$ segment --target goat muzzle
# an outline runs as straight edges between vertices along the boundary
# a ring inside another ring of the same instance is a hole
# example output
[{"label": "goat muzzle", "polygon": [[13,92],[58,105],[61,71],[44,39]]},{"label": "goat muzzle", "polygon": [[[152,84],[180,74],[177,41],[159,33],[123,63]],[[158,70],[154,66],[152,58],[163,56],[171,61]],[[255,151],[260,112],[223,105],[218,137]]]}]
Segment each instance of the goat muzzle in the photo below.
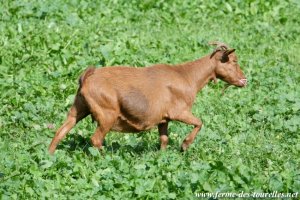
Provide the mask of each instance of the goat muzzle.
[{"label": "goat muzzle", "polygon": [[240,79],[239,82],[241,85],[243,87],[247,85],[247,79]]}]

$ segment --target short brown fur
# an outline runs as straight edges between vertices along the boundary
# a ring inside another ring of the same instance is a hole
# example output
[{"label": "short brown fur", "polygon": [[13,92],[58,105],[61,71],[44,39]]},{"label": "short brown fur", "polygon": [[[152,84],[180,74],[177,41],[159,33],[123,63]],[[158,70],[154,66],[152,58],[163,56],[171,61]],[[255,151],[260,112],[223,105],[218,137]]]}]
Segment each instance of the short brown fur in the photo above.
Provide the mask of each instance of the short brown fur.
[{"label": "short brown fur", "polygon": [[[213,53],[194,61],[173,66],[165,64],[160,64],[142,68],[127,67],[117,66],[119,67],[88,68],[80,78],[80,85],[73,105],[70,110],[67,118],[63,125],[58,129],[49,147],[49,153],[54,153],[58,144],[78,121],[91,114],[93,118],[98,124],[95,133],[91,139],[93,145],[101,150],[103,141],[106,135],[110,130],[114,130],[122,132],[137,132],[150,129],[158,125],[158,127],[161,143],[161,149],[166,149],[168,141],[168,122],[175,120],[194,126],[193,130],[184,140],[182,144],[182,150],[186,150],[194,140],[202,125],[202,121],[191,114],[191,109],[197,93],[210,81],[219,78],[230,84],[240,87],[246,86],[247,81],[237,62],[237,57],[234,52],[234,49],[228,49],[224,43],[220,43],[222,48],[217,47]],[[219,43],[213,43],[215,46]]]}]

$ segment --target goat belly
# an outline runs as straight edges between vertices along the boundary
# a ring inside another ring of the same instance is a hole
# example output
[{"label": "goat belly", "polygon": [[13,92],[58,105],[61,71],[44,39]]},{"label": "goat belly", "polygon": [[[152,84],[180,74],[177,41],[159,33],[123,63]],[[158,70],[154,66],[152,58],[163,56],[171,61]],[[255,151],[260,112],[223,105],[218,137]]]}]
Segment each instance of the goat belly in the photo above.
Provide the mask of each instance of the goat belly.
[{"label": "goat belly", "polygon": [[141,88],[131,86],[119,92],[118,96],[119,102],[120,113],[112,129],[117,131],[124,132],[137,132],[150,129],[156,124],[154,123],[149,123],[152,122],[151,118],[151,114],[149,106],[149,101],[147,97],[144,93]]},{"label": "goat belly", "polygon": [[119,116],[112,128],[112,130],[120,132],[139,132],[141,131],[148,130],[154,127],[154,125],[146,124],[148,123],[138,122],[139,123],[130,120],[123,116]]}]

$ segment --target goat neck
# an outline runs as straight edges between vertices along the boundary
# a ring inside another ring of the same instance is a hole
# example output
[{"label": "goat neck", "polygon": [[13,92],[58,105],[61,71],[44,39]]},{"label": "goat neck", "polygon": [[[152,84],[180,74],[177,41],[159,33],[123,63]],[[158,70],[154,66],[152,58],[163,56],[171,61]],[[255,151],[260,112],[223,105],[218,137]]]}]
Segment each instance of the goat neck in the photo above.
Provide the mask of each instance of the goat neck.
[{"label": "goat neck", "polygon": [[178,69],[179,72],[184,76],[185,76],[187,80],[196,93],[200,91],[209,81],[213,80],[216,82],[215,68],[214,64],[211,60],[209,55],[194,61],[185,63],[183,64],[177,65]]}]

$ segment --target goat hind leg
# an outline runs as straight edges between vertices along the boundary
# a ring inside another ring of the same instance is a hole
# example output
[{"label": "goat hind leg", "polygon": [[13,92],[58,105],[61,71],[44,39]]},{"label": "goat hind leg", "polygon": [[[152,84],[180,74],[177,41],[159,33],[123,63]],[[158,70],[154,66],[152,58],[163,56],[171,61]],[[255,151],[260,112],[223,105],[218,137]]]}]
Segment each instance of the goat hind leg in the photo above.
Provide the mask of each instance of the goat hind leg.
[{"label": "goat hind leg", "polygon": [[64,123],[57,131],[53,139],[52,140],[48,150],[49,150],[49,153],[52,154],[54,153],[58,144],[66,135],[75,125],[76,123],[76,118],[73,116],[71,116],[69,115]]},{"label": "goat hind leg", "polygon": [[100,115],[101,117],[103,113],[102,113],[96,117],[98,124],[98,125],[94,134],[91,138],[91,143],[92,141],[93,146],[99,149],[102,149],[103,142],[106,135],[110,130],[115,122],[116,118],[114,113],[112,112],[106,112],[105,118],[100,117],[100,120],[99,117]]},{"label": "goat hind leg", "polygon": [[106,135],[109,131],[112,125],[111,123],[111,126],[105,127],[101,126],[103,125],[98,125],[94,134],[91,138],[91,143],[92,141],[93,146],[99,149],[102,149],[104,139]]},{"label": "goat hind leg", "polygon": [[79,121],[85,117],[89,114],[89,111],[85,102],[82,96],[78,95],[75,98],[74,104],[72,106],[66,120],[62,126],[56,131],[54,138],[53,138],[48,150],[50,154],[53,154],[55,152],[56,148],[59,143],[66,135],[76,124]]}]

